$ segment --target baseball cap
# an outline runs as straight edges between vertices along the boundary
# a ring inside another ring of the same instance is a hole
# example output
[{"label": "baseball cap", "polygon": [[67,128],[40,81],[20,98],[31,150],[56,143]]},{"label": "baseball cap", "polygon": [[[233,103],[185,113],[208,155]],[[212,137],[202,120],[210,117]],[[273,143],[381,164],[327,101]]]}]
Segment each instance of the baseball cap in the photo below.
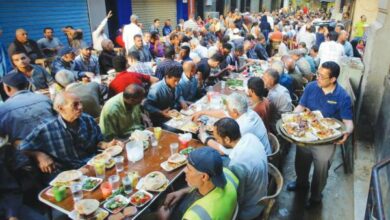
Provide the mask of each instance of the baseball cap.
[{"label": "baseball cap", "polygon": [[223,172],[223,164],[222,159],[219,153],[215,149],[206,146],[195,150],[189,153],[188,158],[188,163],[194,167],[198,171],[206,173],[210,176],[212,183],[217,187],[223,188],[226,184],[227,181]]},{"label": "baseball cap", "polygon": [[65,54],[74,53],[75,53],[75,49],[69,46],[67,46],[63,47],[60,51],[59,54],[61,57],[65,55]]},{"label": "baseball cap", "polygon": [[21,73],[16,72],[12,72],[14,73],[6,74],[3,78],[3,83],[12,87],[19,87],[25,85],[27,85],[29,82],[27,78]]}]

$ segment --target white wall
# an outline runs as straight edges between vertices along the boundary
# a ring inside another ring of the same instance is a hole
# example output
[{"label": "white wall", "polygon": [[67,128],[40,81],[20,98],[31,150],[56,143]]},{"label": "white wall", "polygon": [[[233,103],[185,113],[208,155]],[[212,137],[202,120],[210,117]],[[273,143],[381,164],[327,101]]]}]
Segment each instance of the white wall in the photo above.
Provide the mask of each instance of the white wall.
[{"label": "white wall", "polygon": [[[105,0],[87,0],[88,4],[88,9],[89,17],[90,21],[91,33],[95,30],[102,20],[105,18],[106,14],[106,9]],[[105,29],[105,33],[107,34],[108,37],[108,28],[106,25]]]}]

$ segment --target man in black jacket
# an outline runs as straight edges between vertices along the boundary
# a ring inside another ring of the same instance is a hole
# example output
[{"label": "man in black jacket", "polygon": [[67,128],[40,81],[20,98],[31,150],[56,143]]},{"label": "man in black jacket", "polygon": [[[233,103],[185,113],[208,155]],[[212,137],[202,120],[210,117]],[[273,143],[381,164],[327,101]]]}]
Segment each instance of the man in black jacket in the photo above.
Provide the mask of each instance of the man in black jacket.
[{"label": "man in black jacket", "polygon": [[17,28],[14,42],[11,43],[8,49],[8,52],[9,56],[10,56],[16,52],[14,51],[18,51],[23,52],[30,58],[32,64],[35,64],[35,60],[40,58],[44,58],[36,42],[30,39],[28,39],[28,33],[23,29],[18,29]]}]

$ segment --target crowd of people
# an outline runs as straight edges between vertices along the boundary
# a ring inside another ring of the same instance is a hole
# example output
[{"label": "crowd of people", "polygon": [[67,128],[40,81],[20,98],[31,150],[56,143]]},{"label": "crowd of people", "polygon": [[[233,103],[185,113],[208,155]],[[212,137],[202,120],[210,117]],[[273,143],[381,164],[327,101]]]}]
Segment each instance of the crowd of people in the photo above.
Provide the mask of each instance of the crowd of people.
[{"label": "crowd of people", "polygon": [[[300,112],[305,109],[320,110],[324,116],[342,119],[348,129],[339,143],[344,143],[353,130],[351,100],[346,92],[337,82],[340,71],[340,63],[343,57],[360,57],[364,50],[366,21],[365,15],[353,28],[349,13],[344,13],[341,21],[328,20],[325,13],[318,11],[281,11],[258,13],[241,13],[236,10],[217,18],[195,19],[191,15],[187,21],[181,19],[174,29],[170,20],[166,20],[160,31],[160,20],[156,18],[150,28],[144,28],[134,13],[113,43],[104,33],[104,27],[112,15],[111,11],[92,34],[93,44],[83,41],[83,31],[69,26],[61,30],[66,34],[68,42],[64,43],[54,36],[53,28],[48,27],[43,30],[44,37],[36,41],[28,37],[28,32],[21,28],[16,30],[15,39],[6,50],[1,44],[0,57],[1,95],[3,102],[0,106],[0,136],[2,144],[0,158],[2,177],[0,181],[0,219],[43,219],[30,206],[36,206],[37,201],[27,201],[26,194],[40,189],[61,171],[80,168],[101,149],[122,143],[120,139],[129,137],[134,130],[155,126],[163,126],[171,118],[168,112],[173,109],[186,109],[206,94],[208,87],[222,80],[232,72],[247,73],[253,63],[268,67],[262,77],[251,77],[247,84],[247,96],[236,93],[229,95],[226,101],[226,110],[214,110],[197,112],[193,116],[194,122],[203,115],[210,115],[219,119],[214,125],[213,136],[200,129],[199,140],[209,147],[197,151],[190,157],[186,172],[187,180],[190,187],[168,194],[166,201],[157,214],[160,219],[190,219],[199,217],[199,206],[212,218],[231,219],[237,203],[239,208],[238,219],[253,219],[261,214],[262,208],[257,201],[267,194],[268,175],[267,155],[272,153],[267,133],[276,133],[276,123],[284,112]],[[321,193],[325,186],[330,162],[335,150],[333,145],[309,148],[297,148],[296,161],[297,181],[288,184],[287,190],[299,190],[311,188],[311,196],[307,204],[308,208],[321,202]],[[35,61],[42,58],[49,62],[49,66],[37,65]],[[314,173],[310,186],[309,175],[311,163],[314,163]],[[51,98],[41,94],[44,89],[50,91]],[[123,47],[119,52],[115,50],[115,45]],[[351,29],[356,35],[350,37]],[[102,78],[109,80],[101,83]]]}]

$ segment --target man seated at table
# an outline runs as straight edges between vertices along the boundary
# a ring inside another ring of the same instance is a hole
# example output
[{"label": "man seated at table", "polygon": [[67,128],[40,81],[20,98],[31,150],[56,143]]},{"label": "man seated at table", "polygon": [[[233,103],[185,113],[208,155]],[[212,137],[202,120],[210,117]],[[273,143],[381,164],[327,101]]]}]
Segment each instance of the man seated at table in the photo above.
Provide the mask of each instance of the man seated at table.
[{"label": "man seated at table", "polygon": [[77,95],[80,99],[83,106],[83,112],[88,114],[95,118],[99,117],[101,109],[101,105],[103,98],[103,94],[98,83],[94,82],[78,82],[76,81],[72,72],[66,69],[62,69],[57,73],[55,77],[57,84],[61,87],[66,91],[71,92]]},{"label": "man seated at table", "polygon": [[134,51],[138,51],[140,55],[140,62],[151,62],[152,60],[152,56],[148,48],[145,47],[143,42],[142,35],[138,34],[134,36],[134,45],[130,48],[129,52]]},{"label": "man seated at table", "polygon": [[[216,53],[209,58],[207,58],[201,59],[199,63],[197,65],[197,72],[199,83],[202,87],[207,85],[210,74],[212,68],[216,68],[220,66],[218,65],[226,58],[219,53]],[[220,71],[222,72],[226,71],[224,70]],[[215,74],[218,75],[219,75],[219,73]]]},{"label": "man seated at table", "polygon": [[282,114],[288,112],[292,111],[293,107],[291,97],[289,91],[284,87],[278,83],[279,81],[279,74],[276,70],[272,69],[267,69],[264,73],[263,78],[266,90],[267,88],[268,90],[268,95],[267,97],[273,106],[274,106],[271,119],[271,126],[272,132],[276,133],[276,122],[280,119]]},{"label": "man seated at table", "polygon": [[31,63],[35,63],[35,60],[38,59],[43,58],[43,55],[40,50],[37,43],[33,40],[28,38],[28,34],[25,30],[20,28],[16,30],[15,35],[15,40],[9,45],[8,50],[8,55],[10,56],[16,52],[17,51],[19,51],[25,53],[31,61]]},{"label": "man seated at table", "polygon": [[223,163],[221,157],[216,150],[209,147],[202,147],[191,152],[188,156],[188,162],[185,171],[186,179],[188,187],[182,189],[168,194],[163,205],[158,211],[158,219],[163,220],[174,219],[232,219],[237,205],[237,187],[239,182],[236,176],[228,169],[223,167]]},{"label": "man seated at table", "polygon": [[[223,162],[238,178],[240,182],[238,189],[238,200],[239,208],[238,219],[254,219],[259,216],[264,207],[258,204],[258,201],[263,197],[267,195],[268,177],[268,171],[267,156],[264,150],[264,147],[257,137],[250,133],[242,135],[240,133],[240,128],[237,122],[231,118],[223,118],[214,123],[213,135],[215,139],[220,145],[220,151],[228,152],[228,160]],[[214,140],[205,132],[201,131],[199,135],[201,141],[207,145]]]},{"label": "man seated at table", "polygon": [[125,138],[129,137],[131,133],[135,130],[144,128],[141,115],[142,111],[142,106],[140,105],[145,95],[145,89],[139,85],[135,84],[129,84],[124,91],[109,99],[104,105],[100,116],[100,120],[99,124],[103,135],[106,140],[110,140],[114,138]]},{"label": "man seated at table", "polygon": [[154,126],[160,126],[171,118],[168,114],[169,110],[173,110],[178,102],[175,94],[175,90],[181,78],[182,72],[182,66],[171,66],[167,71],[167,73],[164,78],[164,79],[153,85],[148,93],[147,98],[144,104],[145,109],[149,112]]},{"label": "man seated at table", "polygon": [[178,85],[177,86],[176,93],[180,103],[181,108],[186,109],[187,109],[190,104],[196,100],[200,92],[198,88],[198,81],[195,75],[196,75],[196,67],[195,63],[191,61],[188,61],[183,63],[183,73]]},{"label": "man seated at table", "polygon": [[127,61],[125,57],[123,56],[118,56],[113,59],[113,62],[114,68],[117,73],[116,77],[112,81],[109,86],[110,94],[113,95],[123,92],[126,87],[131,84],[137,84],[141,86],[155,84],[153,83],[159,82],[157,78],[149,75],[133,72],[129,72],[126,70],[127,66]]},{"label": "man seated at table", "polygon": [[108,74],[108,71],[114,69],[113,66],[113,59],[116,55],[116,53],[114,50],[114,46],[113,42],[109,39],[103,39],[101,43],[102,50],[100,54],[99,55],[98,60],[100,71],[101,74],[103,75]]},{"label": "man seated at table", "polygon": [[172,47],[169,46],[164,49],[164,60],[157,64],[156,70],[155,72],[155,76],[161,80],[162,80],[167,73],[167,70],[172,66],[181,66],[181,64],[173,59],[175,59],[175,51],[173,47]]},{"label": "man seated at table", "polygon": [[[198,112],[193,115],[193,120],[196,122],[201,115],[207,115],[218,118],[229,117],[233,118],[240,125],[239,127],[241,135],[246,135],[244,134],[250,133],[254,134],[261,142],[267,155],[273,153],[268,139],[267,129],[266,129],[262,120],[258,114],[249,108],[248,103],[247,97],[243,95],[236,93],[231,93],[226,99],[226,105],[227,113],[223,110],[207,110]],[[214,140],[214,143],[210,143],[212,147],[218,146]]]},{"label": "man seated at table", "polygon": [[74,61],[76,56],[75,51],[72,47],[66,46],[60,50],[59,54],[55,59],[52,64],[51,69],[51,74],[54,78],[56,74],[59,70],[65,69],[71,71],[76,79],[80,80],[84,77],[92,78],[95,74],[91,72],[87,71],[80,71],[75,69],[75,65]]},{"label": "man seated at table", "polygon": [[0,136],[4,136],[8,135],[9,141],[12,144],[25,138],[36,126],[40,124],[43,120],[52,118],[56,115],[52,108],[52,104],[49,98],[43,95],[34,93],[27,90],[29,83],[27,79],[24,75],[17,73],[13,73],[3,76],[3,85],[5,93],[10,97],[5,102],[0,104]]},{"label": "man seated at table", "polygon": [[43,53],[45,57],[52,57],[56,56],[59,51],[63,46],[59,39],[58,38],[53,36],[54,32],[53,28],[49,27],[45,27],[43,31],[44,35],[44,37],[37,41],[37,43],[40,49]]},{"label": "man seated at table", "polygon": [[26,54],[26,53],[18,51],[15,51],[11,56],[11,60],[15,67],[16,68],[8,73],[9,74],[14,73],[18,73],[22,74],[27,78],[30,83],[30,90],[34,91],[42,89],[47,89],[50,85],[54,83],[54,81],[51,75],[42,67],[38,65],[32,64],[30,64],[30,59]]},{"label": "man seated at table", "polygon": [[46,174],[51,174],[48,178],[52,178],[59,171],[71,169],[76,169],[82,166],[97,153],[98,148],[104,149],[117,144],[123,145],[118,141],[114,140],[110,142],[104,142],[102,134],[99,127],[92,117],[83,113],[83,108],[79,97],[72,93],[68,92],[63,92],[56,95],[53,106],[60,116],[53,119],[48,120],[38,126],[24,139],[20,145],[20,149],[23,151],[35,161],[42,172]]},{"label": "man seated at table", "polygon": [[84,71],[93,73],[95,75],[100,75],[100,69],[98,61],[98,58],[94,55],[92,55],[92,51],[93,47],[89,44],[83,41],[82,41],[80,45],[80,54],[76,57],[74,61],[75,65],[75,70],[78,71]]},{"label": "man seated at table", "polygon": [[327,181],[329,168],[330,168],[332,159],[336,149],[336,144],[344,144],[348,137],[353,132],[352,109],[351,99],[348,93],[336,82],[340,72],[340,66],[335,61],[328,61],[321,64],[317,74],[317,81],[312,82],[307,85],[301,98],[299,105],[295,108],[294,112],[301,112],[306,108],[312,111],[319,110],[324,117],[342,120],[346,127],[342,139],[333,144],[305,147],[296,147],[295,170],[297,177],[296,181],[290,183],[286,186],[289,191],[304,190],[308,189],[310,185],[309,180],[309,173],[311,168],[311,164],[314,163],[314,169],[311,184],[311,193],[310,198],[305,205],[306,208],[311,208],[320,204],[322,197],[322,192],[325,187]]},{"label": "man seated at table", "polygon": [[127,55],[127,59],[130,66],[127,70],[129,72],[133,72],[145,74],[150,75],[154,75],[154,72],[152,68],[149,64],[142,62],[140,62],[140,55],[138,51],[130,51]]}]

